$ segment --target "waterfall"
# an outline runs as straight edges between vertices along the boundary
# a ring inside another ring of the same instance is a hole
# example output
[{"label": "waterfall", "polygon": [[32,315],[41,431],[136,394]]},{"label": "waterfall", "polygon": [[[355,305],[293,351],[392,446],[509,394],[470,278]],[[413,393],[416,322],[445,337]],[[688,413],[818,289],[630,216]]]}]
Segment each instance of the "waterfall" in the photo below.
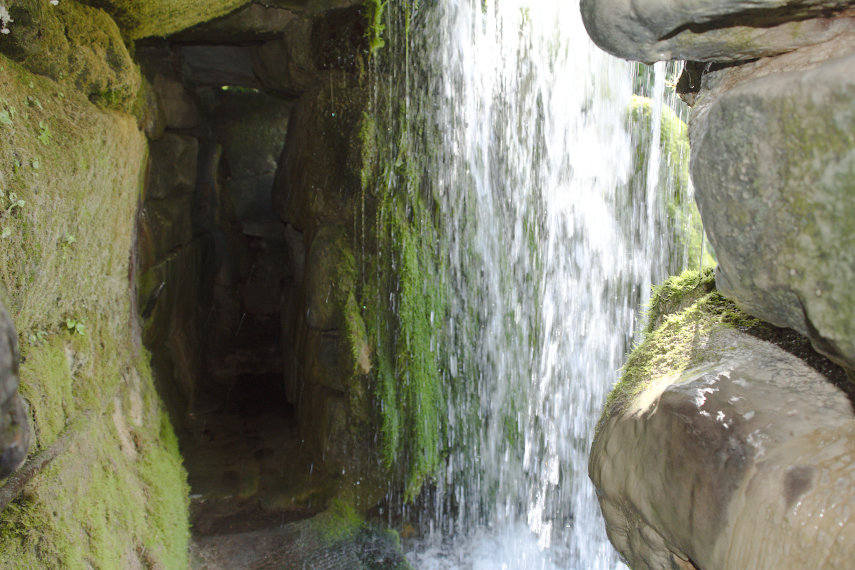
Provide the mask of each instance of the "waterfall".
[{"label": "waterfall", "polygon": [[[426,0],[390,4],[384,17],[385,47],[379,62],[373,63],[375,107],[386,101],[388,143],[380,152],[399,157],[409,151],[421,194],[435,204],[437,275],[432,277],[444,288],[447,310],[431,341],[446,390],[441,474],[416,505],[422,537],[407,544],[416,568],[613,568],[622,566],[607,539],[587,469],[588,452],[599,414],[633,338],[650,286],[674,269],[667,232],[663,232],[662,170],[687,157],[661,157],[659,151],[661,103],[654,103],[652,131],[641,138],[654,144],[640,175],[628,122],[633,86],[639,83],[636,66],[612,58],[591,44],[582,25],[577,3],[564,0]],[[649,91],[663,95],[665,68],[658,68]]]}]

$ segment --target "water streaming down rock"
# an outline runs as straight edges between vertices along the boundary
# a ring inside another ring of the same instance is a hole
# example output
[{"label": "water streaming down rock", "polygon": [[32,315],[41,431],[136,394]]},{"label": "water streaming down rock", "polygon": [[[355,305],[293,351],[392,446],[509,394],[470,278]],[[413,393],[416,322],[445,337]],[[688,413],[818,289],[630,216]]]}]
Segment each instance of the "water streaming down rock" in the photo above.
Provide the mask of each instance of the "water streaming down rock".
[{"label": "water streaming down rock", "polygon": [[[606,538],[587,470],[587,458],[594,427],[610,385],[615,381],[650,286],[675,269],[667,232],[662,232],[665,198],[655,190],[665,178],[659,171],[687,158],[659,156],[659,105],[654,105],[653,130],[646,139],[657,151],[645,154],[649,173],[634,181],[632,139],[626,125],[634,81],[632,65],[606,55],[590,44],[578,14],[578,5],[560,0],[451,0],[414,6],[409,3],[390,4],[381,82],[375,82],[374,101],[398,101],[399,113],[392,113],[383,153],[400,157],[403,151],[417,154],[419,189],[435,201],[440,274],[433,278],[447,290],[447,319],[438,322],[433,343],[447,389],[447,417],[443,444],[448,451],[445,471],[432,491],[426,492],[421,520],[427,536],[411,545],[411,558],[418,568],[612,568],[620,564]],[[665,70],[656,72],[660,97]]]}]

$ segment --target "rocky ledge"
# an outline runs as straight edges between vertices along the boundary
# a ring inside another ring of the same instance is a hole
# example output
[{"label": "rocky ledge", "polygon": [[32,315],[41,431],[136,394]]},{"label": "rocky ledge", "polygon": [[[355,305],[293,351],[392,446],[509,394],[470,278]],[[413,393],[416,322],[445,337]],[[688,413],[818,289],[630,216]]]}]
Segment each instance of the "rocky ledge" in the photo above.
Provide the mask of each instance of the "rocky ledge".
[{"label": "rocky ledge", "polygon": [[[828,376],[846,379],[837,368],[813,356],[810,361],[819,371],[777,345],[755,337],[760,330],[775,341],[788,334],[746,316],[716,291],[709,292],[710,277],[695,288],[696,274],[669,281],[659,293],[657,307],[679,298],[692,305],[676,314],[658,316],[662,324],[635,350],[601,420],[592,451],[589,473],[598,489],[610,539],[633,569],[845,568],[855,553],[855,526],[851,522],[854,485],[855,416],[849,396],[831,382]],[[788,341],[785,348],[810,352],[805,340]]]},{"label": "rocky ledge", "polygon": [[582,17],[589,35],[601,48],[617,56],[649,63],[673,59],[679,60],[719,62],[744,61],[784,53],[802,47],[828,41],[852,29],[852,0],[691,0],[676,2],[672,0],[581,0]]}]

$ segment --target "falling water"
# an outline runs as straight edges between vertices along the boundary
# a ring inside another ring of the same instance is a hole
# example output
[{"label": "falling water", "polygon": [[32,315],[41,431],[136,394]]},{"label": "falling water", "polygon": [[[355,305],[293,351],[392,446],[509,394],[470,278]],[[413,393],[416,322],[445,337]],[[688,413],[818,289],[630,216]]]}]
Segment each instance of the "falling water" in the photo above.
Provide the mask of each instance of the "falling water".
[{"label": "falling water", "polygon": [[[636,77],[633,65],[609,57],[591,44],[579,18],[578,4],[564,0],[423,0],[420,6],[408,2],[389,6],[387,51],[391,54],[384,83],[403,104],[408,132],[419,133],[426,190],[438,204],[438,255],[444,257],[440,279],[448,292],[449,308],[441,336],[444,379],[448,387],[444,471],[424,498],[420,520],[423,536],[410,544],[410,557],[417,568],[615,568],[621,565],[608,542],[587,470],[588,452],[597,418],[629,347],[650,285],[674,270],[661,220],[660,170],[684,158],[659,156],[659,118],[645,138],[653,148],[640,175],[627,118]],[[665,69],[659,68],[653,90],[662,95]]]}]

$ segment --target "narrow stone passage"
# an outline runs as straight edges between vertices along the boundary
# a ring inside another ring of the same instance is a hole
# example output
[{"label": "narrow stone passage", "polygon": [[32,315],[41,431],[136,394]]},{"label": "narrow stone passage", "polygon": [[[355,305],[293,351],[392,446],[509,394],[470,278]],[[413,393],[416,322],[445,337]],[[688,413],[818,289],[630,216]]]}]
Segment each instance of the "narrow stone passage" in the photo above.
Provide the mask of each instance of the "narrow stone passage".
[{"label": "narrow stone passage", "polygon": [[140,297],[146,342],[179,442],[191,493],[192,566],[196,568],[342,568],[398,566],[404,560],[396,536],[366,522],[363,516],[388,493],[390,470],[379,460],[374,402],[368,388],[373,358],[357,300],[354,218],[361,192],[362,142],[360,135],[367,109],[365,16],[359,3],[322,10],[250,9],[212,29],[202,27],[171,37],[144,41],[137,54],[162,112],[151,118],[151,155],[140,219]]}]

